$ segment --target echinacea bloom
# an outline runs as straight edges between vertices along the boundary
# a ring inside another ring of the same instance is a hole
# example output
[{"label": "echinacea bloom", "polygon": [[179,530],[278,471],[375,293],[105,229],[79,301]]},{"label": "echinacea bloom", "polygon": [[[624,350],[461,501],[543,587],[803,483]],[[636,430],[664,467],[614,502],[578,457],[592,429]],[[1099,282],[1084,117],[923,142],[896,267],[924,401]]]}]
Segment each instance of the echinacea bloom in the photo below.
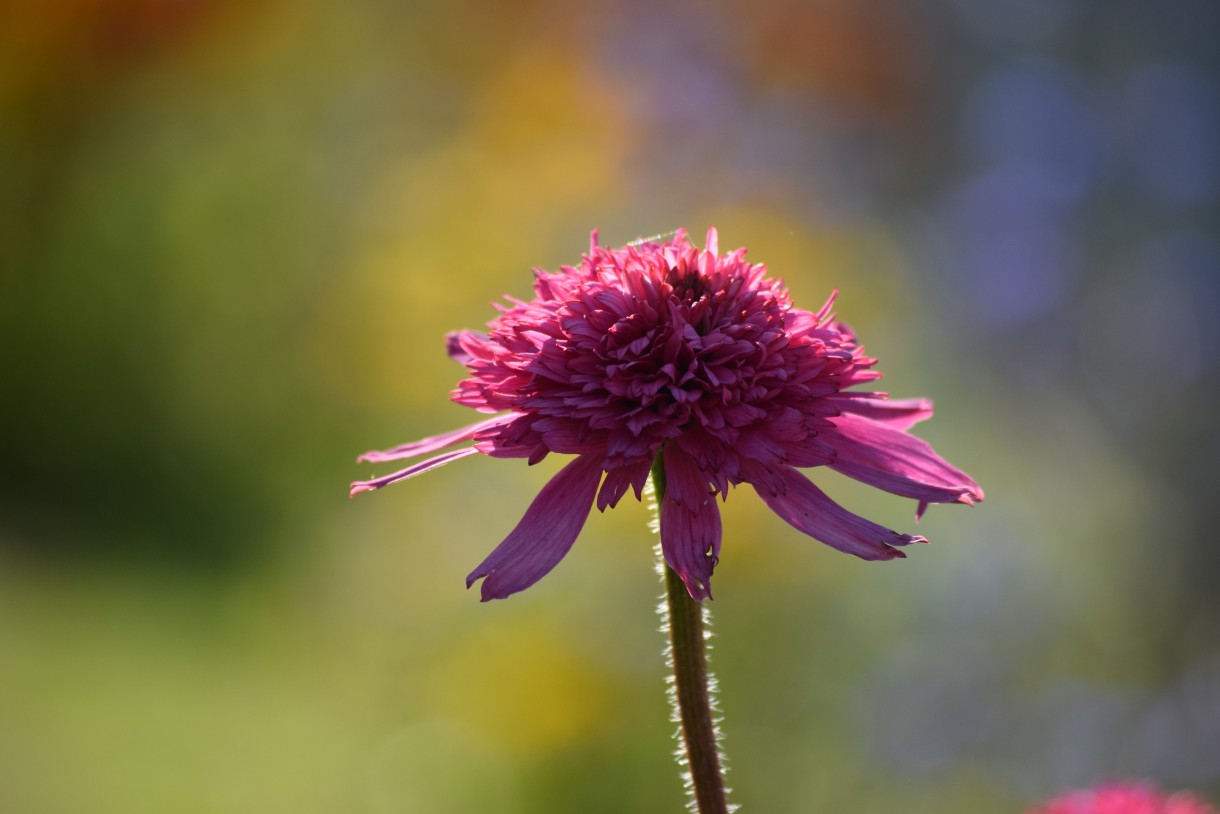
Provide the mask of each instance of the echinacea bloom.
[{"label": "echinacea bloom", "polygon": [[885,393],[856,389],[880,378],[848,327],[835,321],[830,311],[835,295],[816,313],[794,307],[780,281],[766,277],[765,266],[746,262],[744,248],[720,255],[714,228],[701,251],[680,230],[669,240],[652,239],[612,250],[598,246],[596,230],[580,266],[535,272],[534,298],[528,302],[509,298],[487,332],[461,331],[448,337],[448,353],[470,373],[451,394],[456,402],[494,416],[453,432],[361,456],[361,461],[380,463],[450,450],[383,477],[352,484],[351,494],[377,489],[477,453],[538,463],[551,452],[576,456],[540,492],[510,535],[467,577],[467,587],[482,578],[482,600],[507,597],[534,584],[567,555],[595,502],[599,510],[614,506],[631,489],[639,499],[655,459],[662,454],[667,486],[659,514],[663,556],[696,600],[710,597],[710,578],[719,558],[722,528],[715,496],[726,497],[730,485],[749,482],[772,510],[795,528],[837,549],[871,561],[905,556],[897,547],[927,540],[887,529],[839,507],[798,470],[822,465],[884,490],[918,501],[917,518],[929,503],[974,503],[984,498],[980,486],[907,431],[933,414],[929,400],[889,400]]},{"label": "echinacea bloom", "polygon": [[1134,783],[1114,783],[1094,789],[1070,792],[1030,811],[1026,814],[1217,814],[1216,809],[1193,795],[1181,792],[1163,796],[1150,786]]}]

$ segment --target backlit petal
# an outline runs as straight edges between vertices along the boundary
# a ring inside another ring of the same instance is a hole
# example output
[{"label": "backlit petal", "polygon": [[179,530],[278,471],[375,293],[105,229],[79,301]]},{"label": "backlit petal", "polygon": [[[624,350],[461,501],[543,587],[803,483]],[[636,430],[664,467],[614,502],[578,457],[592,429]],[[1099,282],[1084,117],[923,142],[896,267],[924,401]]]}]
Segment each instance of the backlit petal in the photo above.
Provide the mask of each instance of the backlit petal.
[{"label": "backlit petal", "polygon": [[471,440],[479,431],[505,424],[516,418],[516,415],[510,414],[494,417],[450,432],[401,445],[387,450],[367,452],[357,458],[359,462],[377,463],[414,457],[436,451],[460,442]]},{"label": "backlit petal", "polygon": [[720,516],[714,493],[692,457],[674,443],[664,449],[666,491],[660,514],[660,532],[662,549],[666,562],[682,579],[693,599],[700,600],[711,597],[710,579],[718,561],[722,535]]},{"label": "backlit petal", "polygon": [[971,504],[983,500],[983,492],[970,477],[944,460],[923,440],[874,420],[857,415],[845,414],[835,419],[836,428],[823,431],[821,438],[835,449],[837,456],[830,468],[878,488],[925,503],[946,503],[957,502]]},{"label": "backlit petal", "polygon": [[839,506],[799,472],[791,468],[786,468],[780,473],[785,489],[782,493],[774,494],[767,488],[756,485],[755,489],[767,505],[779,516],[795,528],[834,548],[867,560],[883,560],[905,557],[903,553],[892,547],[917,542],[927,542],[925,538],[895,532],[854,514]]},{"label": "backlit petal", "polygon": [[470,447],[448,452],[424,461],[402,470],[372,480],[352,482],[350,489],[349,497],[354,496],[362,492],[379,489],[389,484],[410,478],[422,473],[468,456],[478,454],[478,450]]},{"label": "backlit petal", "polygon": [[849,398],[850,392],[834,399],[842,411],[851,413],[884,423],[893,429],[906,431],[916,424],[931,418],[934,412],[932,400],[923,398],[897,400],[861,397]]},{"label": "backlit petal", "polygon": [[568,552],[582,528],[591,509],[602,471],[596,456],[580,456],[567,465],[546,484],[533,501],[520,522],[508,536],[466,579],[467,588],[482,577],[481,600],[500,599],[528,588],[552,570]]}]

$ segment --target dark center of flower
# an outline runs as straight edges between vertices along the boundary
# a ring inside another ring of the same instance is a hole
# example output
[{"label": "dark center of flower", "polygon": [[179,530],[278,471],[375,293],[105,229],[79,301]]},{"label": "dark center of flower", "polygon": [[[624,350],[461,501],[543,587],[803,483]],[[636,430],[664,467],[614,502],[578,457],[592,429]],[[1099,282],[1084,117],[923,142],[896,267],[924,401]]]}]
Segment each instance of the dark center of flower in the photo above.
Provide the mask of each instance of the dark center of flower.
[{"label": "dark center of flower", "polygon": [[699,269],[680,264],[668,272],[665,279],[666,283],[672,288],[672,298],[679,303],[689,305],[694,303],[706,295],[708,291],[706,278],[701,275]]}]

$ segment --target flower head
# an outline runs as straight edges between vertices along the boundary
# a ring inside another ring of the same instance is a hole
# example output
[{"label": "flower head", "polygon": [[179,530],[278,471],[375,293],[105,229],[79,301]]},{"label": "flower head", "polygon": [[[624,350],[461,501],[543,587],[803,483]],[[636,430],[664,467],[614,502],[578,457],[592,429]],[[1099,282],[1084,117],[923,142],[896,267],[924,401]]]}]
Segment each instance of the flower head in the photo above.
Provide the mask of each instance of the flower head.
[{"label": "flower head", "polygon": [[1028,814],[1217,814],[1215,809],[1195,796],[1185,793],[1163,795],[1147,785],[1132,783],[1115,783],[1090,790],[1070,792],[1028,812]]},{"label": "flower head", "polygon": [[766,276],[765,266],[746,262],[744,248],[720,255],[714,228],[701,251],[680,230],[670,240],[650,240],[611,250],[598,245],[596,231],[579,266],[536,272],[533,300],[508,300],[486,333],[464,331],[449,335],[448,352],[470,372],[451,394],[454,401],[495,416],[447,434],[361,456],[368,463],[407,459],[462,445],[384,477],[352,484],[352,494],[375,489],[477,453],[538,463],[551,452],[577,456],[544,487],[510,535],[467,577],[467,586],[482,578],[482,599],[502,598],[533,585],[562,559],[576,539],[595,501],[600,511],[615,505],[629,491],[640,497],[654,460],[661,454],[667,483],[660,520],[663,553],[696,600],[710,596],[710,578],[719,558],[721,529],[716,496],[726,497],[730,485],[749,482],[772,510],[799,530],[835,548],[872,561],[905,556],[897,547],[926,539],[889,530],[839,507],[797,469],[821,466],[918,502],[917,518],[929,503],[975,503],[984,497],[976,483],[906,431],[933,414],[929,400],[889,400],[887,394],[858,388],[880,378],[850,330],[831,315],[834,294],[817,313],[795,308],[781,282]]}]

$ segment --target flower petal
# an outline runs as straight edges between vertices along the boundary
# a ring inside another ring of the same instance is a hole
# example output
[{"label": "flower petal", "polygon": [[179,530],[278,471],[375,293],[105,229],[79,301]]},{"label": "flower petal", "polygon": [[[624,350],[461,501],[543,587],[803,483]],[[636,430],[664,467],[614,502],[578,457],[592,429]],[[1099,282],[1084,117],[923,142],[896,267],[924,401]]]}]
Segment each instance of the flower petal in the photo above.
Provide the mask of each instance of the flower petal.
[{"label": "flower petal", "polygon": [[683,580],[692,598],[699,600],[711,597],[710,578],[718,562],[722,535],[720,516],[714,493],[708,485],[708,479],[700,470],[695,460],[675,444],[668,444],[664,450],[666,493],[661,505],[660,520],[661,545],[666,562]]},{"label": "flower petal", "polygon": [[943,459],[923,440],[874,420],[857,415],[845,414],[834,419],[836,428],[824,430],[820,437],[836,449],[837,457],[830,467],[841,473],[881,489],[925,503],[974,503],[983,500],[983,491],[969,476]]},{"label": "flower petal", "polygon": [[629,489],[633,489],[638,499],[649,475],[651,464],[650,460],[645,459],[640,462],[609,469],[599,491],[597,502],[599,511],[614,507]]},{"label": "flower petal", "polygon": [[357,458],[358,462],[377,463],[414,457],[436,451],[456,443],[471,440],[478,432],[505,424],[519,416],[511,414],[497,416],[457,430],[405,444],[387,450],[367,452]]},{"label": "flower petal", "polygon": [[470,365],[475,359],[465,347],[466,343],[477,345],[487,341],[486,335],[478,332],[465,330],[452,332],[446,335],[446,352],[449,357],[460,364]]},{"label": "flower petal", "polygon": [[480,452],[471,446],[442,454],[385,476],[371,480],[353,482],[350,488],[349,497],[353,497],[359,493],[378,489],[395,482],[410,478],[464,457],[476,454]]},{"label": "flower petal", "polygon": [[903,534],[890,530],[846,510],[833,501],[797,470],[787,467],[779,473],[786,491],[777,494],[765,487],[754,483],[755,489],[766,504],[780,517],[797,529],[834,548],[867,560],[884,560],[905,557],[903,553],[893,548],[915,542],[927,542],[925,538]]},{"label": "flower petal", "polygon": [[852,393],[843,393],[839,396],[833,398],[843,412],[856,414],[885,424],[895,430],[907,430],[916,424],[931,418],[934,412],[932,400],[923,398],[898,400],[867,397],[862,394],[852,399]]},{"label": "flower petal", "polygon": [[600,462],[596,456],[579,456],[557,473],[538,494],[519,523],[508,536],[466,579],[468,589],[477,579],[485,578],[481,588],[481,600],[501,599],[531,586],[554,568],[570,549],[583,526],[591,509],[602,473]]}]

